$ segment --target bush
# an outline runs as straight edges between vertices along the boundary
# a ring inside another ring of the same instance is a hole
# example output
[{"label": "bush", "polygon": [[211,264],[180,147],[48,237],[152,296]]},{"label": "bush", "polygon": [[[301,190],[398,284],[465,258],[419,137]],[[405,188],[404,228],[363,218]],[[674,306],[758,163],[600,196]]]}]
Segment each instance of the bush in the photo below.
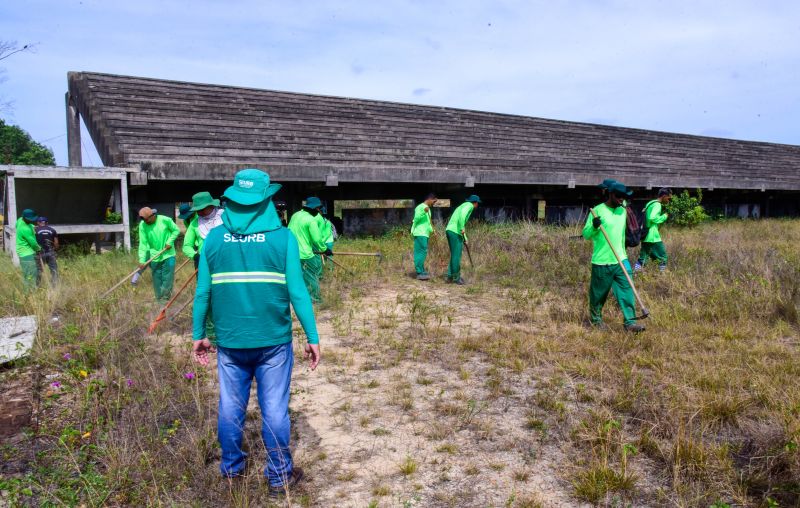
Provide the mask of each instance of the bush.
[{"label": "bush", "polygon": [[710,219],[704,208],[701,204],[702,198],[702,191],[697,188],[697,195],[693,196],[686,190],[679,194],[673,196],[671,200],[666,206],[666,211],[669,215],[669,221],[677,226],[693,227]]}]

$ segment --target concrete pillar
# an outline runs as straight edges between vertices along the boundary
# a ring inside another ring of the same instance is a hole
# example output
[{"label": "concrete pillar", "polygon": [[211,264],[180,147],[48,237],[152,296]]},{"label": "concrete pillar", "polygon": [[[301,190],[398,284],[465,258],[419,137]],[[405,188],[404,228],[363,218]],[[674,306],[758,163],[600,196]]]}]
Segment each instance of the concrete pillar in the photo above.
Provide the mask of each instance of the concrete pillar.
[{"label": "concrete pillar", "polygon": [[67,128],[68,158],[69,166],[77,167],[82,166],[82,161],[80,125],[80,117],[76,107],[70,96],[69,91],[65,95],[66,118]]}]

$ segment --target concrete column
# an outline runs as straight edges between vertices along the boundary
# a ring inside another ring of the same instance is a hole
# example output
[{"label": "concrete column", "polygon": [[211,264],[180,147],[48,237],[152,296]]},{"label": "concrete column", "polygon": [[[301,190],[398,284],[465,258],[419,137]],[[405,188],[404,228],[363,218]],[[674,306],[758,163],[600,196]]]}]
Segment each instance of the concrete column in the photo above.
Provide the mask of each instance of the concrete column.
[{"label": "concrete column", "polygon": [[65,95],[66,118],[67,128],[68,156],[69,166],[76,167],[82,166],[82,161],[80,125],[80,117],[76,107],[70,96],[69,91]]},{"label": "concrete column", "polygon": [[11,174],[7,174],[6,180],[7,214],[5,218],[6,224],[4,228],[4,246],[7,252],[11,255],[13,264],[19,267],[19,259],[16,250],[16,234],[17,208],[15,182],[15,177]]}]

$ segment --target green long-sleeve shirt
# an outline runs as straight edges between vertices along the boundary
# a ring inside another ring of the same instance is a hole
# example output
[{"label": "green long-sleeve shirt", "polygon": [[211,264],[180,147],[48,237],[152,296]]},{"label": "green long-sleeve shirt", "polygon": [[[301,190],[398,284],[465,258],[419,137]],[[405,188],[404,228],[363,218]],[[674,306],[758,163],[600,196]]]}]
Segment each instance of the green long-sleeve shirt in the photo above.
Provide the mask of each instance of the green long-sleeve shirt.
[{"label": "green long-sleeve shirt", "polygon": [[16,237],[15,241],[16,245],[16,253],[20,258],[32,255],[41,250],[41,248],[36,239],[35,229],[33,225],[26,222],[23,218],[19,218],[16,222]]},{"label": "green long-sleeve shirt", "polygon": [[316,217],[304,209],[293,214],[288,226],[296,238],[299,249],[299,256],[301,260],[310,259],[317,253],[326,251],[327,247],[320,223],[318,219],[319,213]]},{"label": "green long-sleeve shirt", "polygon": [[411,236],[420,236],[429,237],[434,230],[431,217],[431,213],[429,207],[424,202],[416,206],[411,229]]},{"label": "green long-sleeve shirt", "polygon": [[[623,206],[612,208],[603,203],[594,207],[595,213],[600,217],[603,227],[621,260],[627,259],[625,240],[627,220],[627,212]],[[588,216],[582,233],[584,238],[593,242],[593,252],[591,262],[596,265],[611,265],[619,263],[608,243],[599,228],[594,228],[591,212]]]},{"label": "green long-sleeve shirt", "polygon": [[[464,241],[467,241],[467,236],[465,232],[465,227],[475,207],[472,202],[464,202],[455,209],[450,218],[446,228],[447,231],[451,231],[463,237]],[[464,231],[463,235],[462,235],[462,231]]]},{"label": "green long-sleeve shirt", "polygon": [[662,241],[659,229],[659,225],[665,222],[668,218],[668,214],[662,213],[663,209],[662,205],[658,200],[653,200],[648,203],[645,208],[645,215],[646,225],[648,228],[647,236],[641,241],[649,243],[654,243]]},{"label": "green long-sleeve shirt", "polygon": [[139,235],[138,258],[140,263],[144,263],[152,256],[158,253],[167,245],[171,245],[171,248],[159,256],[153,261],[160,262],[175,256],[175,250],[174,245],[179,233],[179,229],[175,223],[171,218],[161,215],[157,215],[154,224],[147,224],[143,219],[139,225]]},{"label": "green long-sleeve shirt", "polygon": [[199,252],[203,242],[203,240],[198,233],[198,221],[196,213],[194,217],[187,226],[181,251],[187,258],[193,258]]}]

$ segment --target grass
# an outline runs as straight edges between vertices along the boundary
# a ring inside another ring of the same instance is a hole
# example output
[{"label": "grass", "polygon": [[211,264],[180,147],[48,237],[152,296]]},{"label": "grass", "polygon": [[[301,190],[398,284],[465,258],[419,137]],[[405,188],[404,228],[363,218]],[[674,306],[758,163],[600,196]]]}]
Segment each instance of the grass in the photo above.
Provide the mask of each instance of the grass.
[{"label": "grass", "polygon": [[[497,448],[515,408],[522,406],[513,427],[530,435],[533,445],[564,447],[571,460],[561,465],[562,483],[571,496],[588,502],[688,506],[796,506],[800,500],[800,221],[714,222],[692,230],[667,230],[665,237],[670,259],[669,272],[660,275],[651,264],[636,282],[652,313],[645,335],[626,335],[612,297],[605,310],[608,332],[584,328],[590,252],[587,242],[567,238],[573,231],[530,223],[473,227],[470,235],[475,268],[464,269],[470,286],[457,289],[438,280],[392,296],[371,326],[365,322],[363,302],[374,297],[374,289],[410,285],[410,244],[406,231],[395,230],[380,238],[342,240],[337,249],[384,252],[380,266],[373,258],[339,258],[355,275],[329,274],[323,284],[324,303],[317,312],[330,314],[333,331],[353,345],[323,358],[341,376],[351,376],[357,393],[387,394],[389,404],[379,410],[411,418],[428,407],[438,421],[419,428],[441,460],[455,460],[462,465],[446,474],[454,480],[483,483],[484,475],[505,475],[522,490],[538,466],[498,468],[467,455],[483,442]],[[17,273],[6,256],[0,257],[0,313],[5,316],[35,314],[41,325],[31,358],[0,372],[3,385],[30,371],[38,400],[37,419],[22,442],[3,446],[1,456],[23,466],[1,473],[0,489],[12,504],[71,505],[270,505],[258,470],[233,487],[219,480],[217,467],[215,374],[191,365],[185,336],[190,326],[188,315],[163,325],[156,337],[143,333],[156,311],[147,275],[137,288],[127,285],[104,301],[98,296],[136,265],[130,254],[62,258],[62,286],[25,296]],[[331,411],[353,417],[355,431],[383,441],[401,435],[360,414],[357,403],[338,400]],[[308,452],[300,463],[321,475],[329,468],[350,486],[358,483],[357,466],[331,467],[330,459],[314,459]],[[257,419],[250,418],[245,436],[253,464],[263,462]],[[431,241],[430,265],[435,276],[441,273],[447,245]],[[497,317],[491,326],[466,326],[460,320],[478,309]],[[424,483],[416,461],[408,457],[397,465],[400,475]],[[401,491],[385,477],[366,495],[382,498]],[[416,363],[405,378],[378,378],[382,370]],[[516,495],[511,506],[538,506],[540,495]],[[315,491],[299,491],[293,503],[315,505]],[[355,350],[369,351],[370,363],[357,366]],[[437,387],[447,371],[460,386]],[[474,307],[440,296],[444,290],[460,296]],[[509,414],[492,412],[492,405],[508,401]],[[480,504],[477,497],[459,501],[464,505]]]}]

